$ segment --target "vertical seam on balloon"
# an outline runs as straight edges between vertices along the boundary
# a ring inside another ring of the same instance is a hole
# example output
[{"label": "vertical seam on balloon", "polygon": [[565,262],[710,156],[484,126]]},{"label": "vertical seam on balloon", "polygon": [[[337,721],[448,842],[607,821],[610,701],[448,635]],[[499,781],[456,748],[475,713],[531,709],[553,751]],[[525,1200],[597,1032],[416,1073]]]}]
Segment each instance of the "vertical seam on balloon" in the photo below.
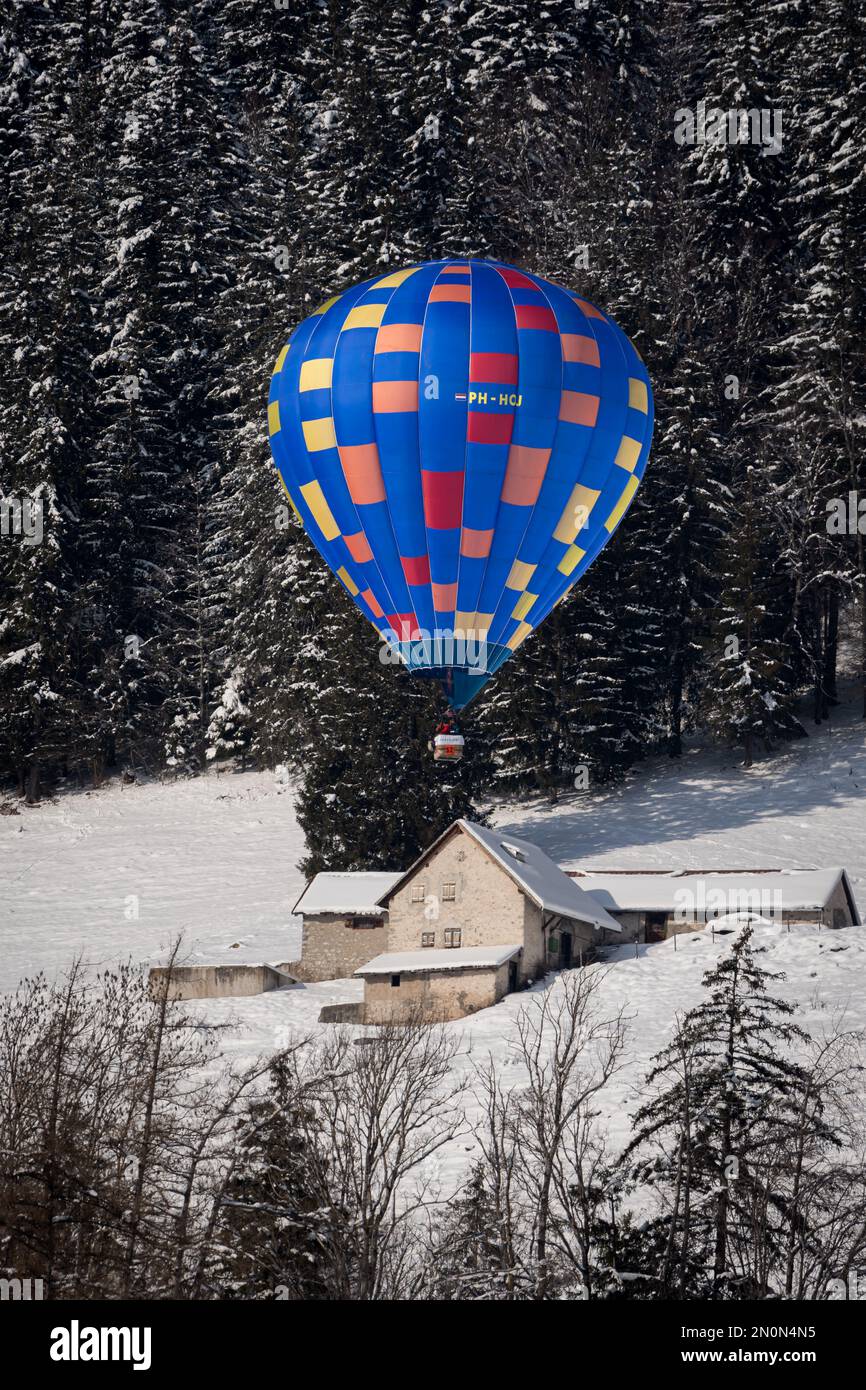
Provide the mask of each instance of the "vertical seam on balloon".
[{"label": "vertical seam on balloon", "polygon": [[[561,401],[563,388],[565,361],[562,350],[561,332],[559,328],[559,323],[552,305],[547,297],[543,287],[543,283],[539,283],[539,278],[523,271],[526,278],[531,280],[537,289],[541,292],[546,303],[552,314],[557,325],[557,338],[560,355],[560,378],[559,399],[560,403],[557,408],[557,419],[553,437],[548,456],[548,467],[553,455],[559,433]],[[513,560],[517,559],[533,518],[540,493],[545,479],[542,479],[538,494],[528,516],[525,526],[515,549]],[[510,600],[507,596],[511,591],[504,588],[490,622],[490,631],[494,630],[499,612]],[[516,322],[516,304],[510,287],[508,287],[515,313]]]},{"label": "vertical seam on balloon", "polygon": [[[539,610],[539,615],[537,621],[538,625],[546,620],[553,608],[568,591],[575,586],[578,581],[570,576],[563,576],[566,582],[562,585],[557,585],[561,590],[552,601],[548,600],[546,606],[542,606]],[[592,323],[592,319],[586,315],[580,305],[576,304],[578,310],[583,318],[588,330],[588,334],[598,343]],[[601,310],[596,311],[616,334],[622,334],[622,332],[609,316],[605,315]],[[601,545],[590,558],[589,564],[584,566],[584,573],[605,547],[607,540],[603,540]],[[539,565],[544,564],[552,550],[553,537],[552,537],[542,556]],[[591,439],[583,460],[585,464],[593,448],[593,442]],[[576,298],[574,292],[568,290],[563,287],[557,286],[574,301]],[[611,459],[606,477],[609,477],[613,466],[613,460]],[[628,363],[627,355],[623,353],[627,371]],[[593,432],[598,427],[593,425]],[[598,307],[593,305],[594,308]]]},{"label": "vertical seam on balloon", "polygon": [[[396,533],[393,529],[393,518],[391,512],[391,501],[388,497],[388,491],[385,487],[385,476],[382,472],[382,486],[385,492],[385,511],[388,518],[388,529],[391,533],[391,538],[399,569],[403,576],[403,582],[406,588],[406,595],[411,607],[411,614],[416,622],[414,626],[418,627],[418,616],[411,591],[410,585],[403,567],[403,558]],[[373,376],[375,368],[375,346],[374,344],[373,359],[370,369],[370,415],[373,422],[373,436],[379,463],[379,472],[382,467],[382,456],[379,447],[379,436],[377,420],[377,412],[373,408]],[[384,307],[388,307],[400,286],[394,285]],[[399,616],[400,608],[391,594],[392,611]],[[407,638],[400,632],[399,637],[401,642],[410,641],[411,638]],[[420,457],[420,441],[418,441],[418,457]],[[420,366],[421,356],[418,352],[418,366]]]},{"label": "vertical seam on balloon", "polygon": [[[438,284],[446,266],[455,263],[454,258],[446,257],[439,262],[440,268],[433,283],[430,287],[424,309],[422,324],[421,348],[419,352],[419,400],[418,423],[418,447],[419,473],[423,474],[420,428],[421,417],[420,404],[421,364],[424,345],[424,334],[426,330],[429,308],[433,291]],[[432,568],[430,564],[430,551],[426,507],[424,497],[422,476],[421,480],[422,492],[422,515],[424,523],[425,543],[430,573],[430,603],[435,628],[437,611],[433,593]],[[431,633],[431,638],[435,638],[435,633]]]},{"label": "vertical seam on balloon", "polygon": [[[491,538],[491,543],[479,584],[475,612],[473,619],[473,628],[477,633],[478,629],[477,620],[480,612],[479,605],[483,593],[493,548],[495,541],[502,504],[502,489],[505,483],[503,477]],[[518,394],[519,392],[520,358],[520,341],[516,313],[516,307],[511,290],[501,273],[500,263],[490,262],[491,268],[499,274],[507,290],[512,309],[514,321],[514,339],[517,350],[518,374]],[[516,409],[512,413],[512,425],[511,438],[509,442],[509,452],[513,438]],[[487,631],[493,627],[492,620]],[[507,477],[507,457],[506,459],[506,475]]]},{"label": "vertical seam on balloon", "polygon": [[[336,370],[336,361],[338,348],[345,329],[345,324],[349,315],[345,314],[334,343],[333,354],[334,369],[332,371],[331,382],[328,388],[330,405],[330,415],[332,420],[334,420],[336,439],[336,420],[333,405],[333,380]],[[390,588],[380,567],[380,565],[374,554],[373,557],[377,573],[380,579],[383,592],[389,598],[391,611],[394,615],[398,614],[399,610]],[[366,535],[366,531],[363,526],[354,500],[349,492],[349,500],[357,521],[359,529]],[[372,370],[371,368],[370,388],[371,410],[371,415],[374,420],[374,436],[375,434],[375,414],[372,409]],[[367,283],[365,293],[374,287],[377,277],[373,277],[371,281]],[[362,293],[351,307],[353,308],[365,297]],[[386,302],[386,307],[397,288],[396,285],[392,290],[391,294]],[[342,470],[342,459],[340,456],[340,465]],[[339,442],[337,444],[338,455],[339,457]],[[346,480],[347,491],[349,491],[348,487],[348,481]],[[390,524],[390,511],[389,514],[389,526]],[[386,611],[385,617],[389,616]],[[391,527],[392,533],[393,536],[393,527]],[[382,629],[376,629],[381,632]],[[376,444],[378,454],[378,443],[377,446]]]},{"label": "vertical seam on balloon", "polygon": [[[416,417],[417,456],[418,464],[419,485],[421,492],[421,518],[423,523],[425,551],[428,570],[429,605],[435,627],[435,605],[433,601],[432,578],[428,532],[423,486],[423,459],[420,426],[421,422],[422,374],[422,363],[424,348],[424,336],[426,329],[431,294],[442,273],[440,268],[429,289],[423,310],[421,325],[421,338],[418,355],[418,372],[419,406]],[[449,262],[446,258],[437,263],[442,267]]]},{"label": "vertical seam on balloon", "polygon": [[[472,348],[472,333],[473,311],[472,295],[473,283],[473,261],[470,257],[468,261],[470,286],[469,307],[469,327],[467,341],[466,386],[467,396],[463,467],[463,477],[458,545],[453,627],[456,628],[460,587],[460,572],[462,561],[462,543],[467,484],[470,376]],[[464,643],[469,641],[468,634],[464,634]],[[455,642],[456,638],[452,628],[452,636]],[[467,649],[464,644],[464,654]],[[466,666],[465,659],[462,666]]]}]

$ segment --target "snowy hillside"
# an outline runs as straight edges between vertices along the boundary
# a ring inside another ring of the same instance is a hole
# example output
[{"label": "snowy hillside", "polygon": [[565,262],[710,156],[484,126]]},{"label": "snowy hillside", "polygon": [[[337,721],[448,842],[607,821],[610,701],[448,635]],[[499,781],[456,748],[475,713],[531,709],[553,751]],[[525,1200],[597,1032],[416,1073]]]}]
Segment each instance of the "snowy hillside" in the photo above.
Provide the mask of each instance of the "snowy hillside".
[{"label": "snowy hillside", "polygon": [[[95,963],[131,957],[154,962],[178,933],[183,933],[191,959],[213,961],[292,960],[299,946],[298,924],[290,912],[305,883],[297,867],[304,845],[293,814],[290,790],[268,773],[214,775],[167,786],[155,784],[69,794],[0,819],[0,989],[10,989],[22,974],[61,966],[79,951]],[[550,808],[540,800],[495,809],[497,823],[534,841],[564,867],[847,867],[861,913],[866,918],[866,737],[853,691],[832,722],[767,763],[743,772],[734,754],[692,748],[681,760],[655,759],[644,765],[621,788],[593,798],[575,797]]]},{"label": "snowy hillside", "polygon": [[21,975],[56,968],[81,951],[96,965],[127,957],[148,962],[157,960],[177,934],[184,933],[192,959],[244,961],[290,959],[298,941],[290,911],[304,884],[296,865],[304,852],[289,793],[271,774],[215,775],[165,786],[157,784],[70,794],[0,819],[0,915],[2,919],[0,989],[10,989]]},{"label": "snowy hillside", "polygon": [[860,697],[853,689],[830,721],[817,729],[806,721],[811,737],[788,745],[783,752],[745,772],[738,753],[692,747],[679,760],[655,759],[639,768],[621,788],[595,798],[562,803],[552,810],[538,803],[502,814],[502,823],[539,844],[563,867],[753,868],[798,868],[846,866],[862,916],[866,916],[866,727],[860,717]]},{"label": "snowy hillside", "polygon": [[[303,849],[288,790],[268,774],[217,775],[193,781],[69,795],[0,820],[0,899],[3,903],[0,984],[8,990],[23,973],[60,970],[77,951],[99,965],[125,956],[152,963],[182,931],[189,959],[213,961],[291,960],[300,936],[290,910],[304,883],[297,866]],[[849,871],[862,915],[866,915],[866,742],[853,695],[832,723],[772,761],[745,773],[723,752],[692,749],[681,761],[653,760],[618,790],[591,800],[575,798],[550,809],[538,802],[499,809],[498,822],[535,841],[564,866],[793,867],[844,865]],[[673,1014],[697,1001],[702,974],[730,940],[704,932],[656,945],[618,948],[610,952],[604,1006],[626,1007],[632,1020],[627,1065],[604,1100],[612,1140],[622,1142],[646,1061],[669,1036]],[[810,1031],[820,1030],[837,1010],[847,1010],[849,1024],[866,1025],[866,928],[840,932],[775,927],[761,930],[767,965],[788,975],[779,992],[799,1005],[802,1024]],[[348,980],[283,990],[254,998],[203,1001],[192,1006],[210,1026],[221,1026],[224,1050],[238,1058],[280,1046],[292,1029],[315,1030],[321,1004],[361,998],[361,982]],[[512,1065],[509,1040],[516,1014],[531,1005],[532,994],[512,995],[499,1005],[450,1026],[461,1036],[457,1065],[468,1072],[491,1049],[505,1074]],[[446,1188],[463,1173],[472,1146],[469,1138],[439,1156]]]}]

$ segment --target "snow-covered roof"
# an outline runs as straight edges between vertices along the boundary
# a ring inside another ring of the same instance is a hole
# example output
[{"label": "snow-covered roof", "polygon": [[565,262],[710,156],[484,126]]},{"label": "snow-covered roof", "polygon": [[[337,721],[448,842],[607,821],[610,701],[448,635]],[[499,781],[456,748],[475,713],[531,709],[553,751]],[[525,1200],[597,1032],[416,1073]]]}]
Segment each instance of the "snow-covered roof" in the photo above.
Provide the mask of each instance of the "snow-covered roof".
[{"label": "snow-covered roof", "polygon": [[387,900],[399,884],[409,877],[446,835],[458,828],[469,834],[492,856],[519,887],[543,910],[615,932],[621,932],[621,927],[595,898],[570,878],[536,845],[494,829],[489,829],[461,818],[446,830],[395,883],[383,891],[379,901],[382,906],[387,906]]},{"label": "snow-covered roof", "polygon": [[308,885],[295,904],[293,910],[307,915],[330,913],[360,913],[377,916],[382,915],[384,910],[379,904],[379,899],[402,875],[395,872],[368,871],[364,872],[323,872],[316,875]]},{"label": "snow-covered roof", "polygon": [[815,870],[606,871],[593,869],[570,871],[570,876],[610,912],[656,911],[671,912],[684,907],[699,914],[706,912],[749,910],[765,913],[823,909],[842,881],[854,921],[860,922],[845,869],[835,868]]},{"label": "snow-covered roof", "polygon": [[381,954],[353,973],[357,976],[464,969],[496,968],[513,958],[522,948],[519,944],[440,949],[425,949],[413,951],[385,953]]}]

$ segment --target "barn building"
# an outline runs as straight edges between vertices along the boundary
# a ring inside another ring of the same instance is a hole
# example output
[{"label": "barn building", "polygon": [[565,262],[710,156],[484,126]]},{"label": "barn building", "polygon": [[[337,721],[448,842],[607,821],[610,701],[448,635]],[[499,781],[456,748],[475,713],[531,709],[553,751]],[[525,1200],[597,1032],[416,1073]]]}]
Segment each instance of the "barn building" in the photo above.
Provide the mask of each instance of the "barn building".
[{"label": "barn building", "polygon": [[621,941],[655,942],[679,932],[698,930],[712,919],[731,914],[746,913],[790,925],[818,925],[836,929],[860,924],[860,918],[846,870],[838,867],[818,870],[735,869],[693,870],[613,870],[583,869],[568,871],[570,877],[594,897],[622,927]]}]

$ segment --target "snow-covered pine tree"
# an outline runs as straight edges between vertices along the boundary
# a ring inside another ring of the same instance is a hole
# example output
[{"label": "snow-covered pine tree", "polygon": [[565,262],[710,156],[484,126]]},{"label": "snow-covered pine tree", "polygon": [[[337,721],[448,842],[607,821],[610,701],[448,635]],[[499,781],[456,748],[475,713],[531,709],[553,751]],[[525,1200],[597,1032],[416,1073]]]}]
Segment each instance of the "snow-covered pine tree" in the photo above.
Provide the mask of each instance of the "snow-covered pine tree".
[{"label": "snow-covered pine tree", "polygon": [[[104,348],[95,361],[101,386],[100,433],[93,460],[101,529],[110,607],[105,679],[114,681],[113,704],[124,713],[123,727],[111,733],[138,759],[193,769],[202,767],[211,700],[230,601],[213,503],[218,494],[219,460],[216,396],[222,380],[222,353],[231,336],[221,304],[233,276],[241,234],[236,160],[219,85],[213,80],[199,34],[183,14],[166,28],[159,5],[139,7],[117,31],[105,82],[117,159],[109,175],[103,224],[107,250],[102,277]],[[185,187],[183,200],[176,197],[179,178]]]},{"label": "snow-covered pine tree", "polygon": [[424,1296],[436,1301],[492,1300],[497,1301],[514,1298],[518,1281],[508,1249],[494,1195],[488,1185],[486,1167],[481,1161],[474,1167],[464,1188],[449,1203],[434,1226],[432,1245],[429,1255],[429,1274]]},{"label": "snow-covered pine tree", "polygon": [[862,153],[866,140],[866,22],[860,6],[847,0],[830,0],[805,11],[792,35],[784,88],[784,106],[790,113],[796,156],[786,203],[795,228],[799,251],[792,293],[786,297],[782,330],[775,357],[778,385],[772,428],[787,459],[790,518],[785,560],[793,590],[792,639],[813,686],[815,722],[825,718],[835,700],[839,608],[854,595],[858,596],[861,664],[866,673],[866,552],[857,514],[849,520],[849,492],[861,497],[866,423],[866,355],[862,327],[866,313],[866,292],[858,250],[866,233],[866,189]]},{"label": "snow-covered pine tree", "polygon": [[[514,41],[514,25],[503,25],[473,39],[479,109],[490,102],[498,137],[478,140],[493,161],[499,139],[505,153],[496,155],[495,213],[509,254],[605,305],[647,351],[655,345],[653,327],[659,319],[651,198],[658,173],[635,154],[638,127],[648,140],[653,125],[656,46],[641,0],[629,9],[628,22],[614,23],[611,10],[545,6],[533,15],[532,41],[524,52]],[[481,710],[484,723],[496,745],[498,774],[504,786],[544,786],[549,796],[573,783],[593,786],[618,776],[658,735],[659,676],[666,663],[663,626],[649,570],[655,558],[643,535],[653,515],[653,478],[625,528],[574,590],[503,672]],[[480,6],[475,25],[489,7]]]},{"label": "snow-covered pine tree", "polygon": [[444,0],[418,0],[409,10],[414,33],[407,49],[409,72],[403,62],[396,69],[395,78],[409,83],[403,97],[407,131],[402,161],[403,177],[397,216],[408,261],[430,259],[445,255],[476,255],[492,254],[485,212],[490,191],[477,176],[476,137],[472,93],[467,81],[473,59],[466,49],[464,5]]},{"label": "snow-covered pine tree", "polygon": [[804,1073],[794,1051],[807,1037],[793,1020],[793,1006],[768,992],[783,977],[762,967],[751,926],[740,927],[730,948],[704,977],[705,999],[680,1018],[676,1038],[656,1055],[645,1082],[652,1095],[635,1114],[628,1156],[640,1156],[636,1177],[658,1190],[663,1205],[658,1220],[672,1247],[662,1282],[668,1292],[675,1268],[688,1275],[678,1296],[767,1296],[758,1271],[742,1253],[750,1248],[755,1194],[763,1187],[765,1159],[795,1131],[798,1094]]},{"label": "snow-covered pine tree", "polygon": [[[648,475],[628,524],[629,555],[644,554],[641,601],[663,631],[659,648],[658,688],[670,755],[680,754],[684,729],[694,722],[700,688],[702,639],[716,596],[716,555],[724,529],[723,497],[725,465],[719,416],[723,376],[716,360],[718,330],[712,298],[705,300],[699,287],[709,276],[703,265],[703,202],[682,150],[672,138],[677,105],[703,97],[699,74],[692,72],[694,32],[679,4],[663,8],[656,38],[654,104],[646,132],[651,176],[644,190],[652,232],[647,241],[643,217],[633,218],[633,231],[644,243],[637,294],[626,274],[626,312],[653,379],[656,419]],[[643,656],[653,666],[652,647]]]},{"label": "snow-covered pine tree", "polygon": [[247,1112],[237,1122],[237,1155],[229,1181],[221,1194],[220,1213],[207,1280],[219,1286],[223,1298],[297,1301],[328,1298],[329,1243],[334,1234],[328,1208],[323,1205],[319,1181],[310,1181],[308,1144],[311,1116],[302,1114],[304,1099],[297,1091],[297,1079],[279,1058],[271,1066],[265,1095],[249,1103]]},{"label": "snow-covered pine tree", "polygon": [[93,636],[92,609],[87,590],[89,556],[83,526],[86,497],[86,462],[93,430],[93,390],[88,368],[93,349],[90,297],[94,236],[94,209],[100,181],[99,161],[89,138],[99,110],[94,75],[98,60],[100,11],[81,23],[72,6],[56,5],[54,11],[18,6],[6,31],[4,84],[0,97],[5,191],[3,225],[5,253],[0,286],[0,333],[7,365],[0,388],[0,497],[4,506],[0,543],[0,763],[31,800],[58,771],[92,762],[98,705],[87,678]]},{"label": "snow-covered pine tree", "polygon": [[165,71],[163,14],[158,3],[126,6],[105,66],[105,118],[100,140],[112,157],[106,170],[100,225],[103,249],[96,276],[101,343],[93,364],[98,389],[97,435],[90,463],[91,499],[89,529],[94,558],[93,581],[102,599],[101,660],[94,677],[113,713],[105,728],[108,761],[117,753],[140,767],[160,768],[165,758],[159,709],[166,692],[161,676],[160,643],[167,638],[172,617],[167,608],[177,524],[171,501],[177,461],[173,431],[174,385],[168,361],[174,348],[162,316],[166,302],[161,297],[163,219],[167,195],[163,142],[169,116],[162,87]]},{"label": "snow-covered pine tree", "polygon": [[[763,395],[771,380],[770,350],[775,336],[791,242],[790,229],[778,213],[790,158],[777,118],[782,16],[757,16],[738,0],[723,0],[711,6],[670,5],[660,34],[666,59],[658,121],[672,134],[673,159],[658,207],[665,227],[662,256],[669,322],[666,347],[657,356],[659,426],[654,444],[653,475],[659,485],[659,525],[655,534],[657,606],[666,614],[670,652],[668,686],[670,752],[679,753],[684,725],[693,717],[705,678],[700,657],[709,615],[715,608],[733,508],[728,504],[735,470],[769,465],[760,443],[766,428]],[[764,558],[771,563],[773,544],[766,545]]]},{"label": "snow-covered pine tree", "polygon": [[302,224],[295,229],[293,252],[303,266],[303,277],[320,301],[345,286],[371,276],[377,269],[402,265],[412,244],[401,207],[410,133],[408,106],[414,41],[406,1],[396,6],[385,0],[332,0],[329,30],[317,33],[318,58],[326,57],[326,69],[307,115],[305,148],[301,152],[297,188],[305,212]]},{"label": "snow-covered pine tree", "polygon": [[471,793],[478,780],[477,761],[484,751],[474,749],[460,765],[435,764],[427,746],[441,697],[428,681],[410,677],[400,666],[379,657],[388,655],[372,629],[328,575],[328,607],[296,652],[293,685],[307,692],[307,704],[295,731],[293,751],[302,765],[297,810],[309,853],[302,866],[308,876],[324,869],[403,869],[459,815],[478,819]]},{"label": "snow-covered pine tree", "polygon": [[[220,303],[224,339],[219,378],[212,393],[220,444],[218,486],[212,504],[214,525],[210,543],[221,552],[225,601],[219,605],[221,644],[207,734],[207,758],[250,758],[270,767],[290,756],[300,712],[291,695],[290,675],[295,634],[295,597],[304,587],[294,562],[296,529],[270,458],[265,420],[269,377],[278,351],[289,330],[306,312],[306,269],[297,256],[296,239],[306,213],[297,198],[297,167],[307,132],[308,113],[328,62],[320,6],[313,2],[274,6],[269,0],[234,0],[213,14],[213,62],[235,139],[233,161],[239,194],[239,234],[230,281]],[[297,615],[302,630],[310,613]]]},{"label": "snow-covered pine tree", "polygon": [[779,572],[775,527],[782,502],[781,488],[768,485],[768,468],[749,463],[736,470],[733,479],[728,535],[722,560],[722,582],[706,659],[707,674],[704,707],[708,726],[723,738],[743,746],[745,767],[751,766],[758,747],[769,753],[777,739],[790,737],[801,729],[791,710],[791,681],[786,633],[789,627],[784,606],[785,591]]}]

